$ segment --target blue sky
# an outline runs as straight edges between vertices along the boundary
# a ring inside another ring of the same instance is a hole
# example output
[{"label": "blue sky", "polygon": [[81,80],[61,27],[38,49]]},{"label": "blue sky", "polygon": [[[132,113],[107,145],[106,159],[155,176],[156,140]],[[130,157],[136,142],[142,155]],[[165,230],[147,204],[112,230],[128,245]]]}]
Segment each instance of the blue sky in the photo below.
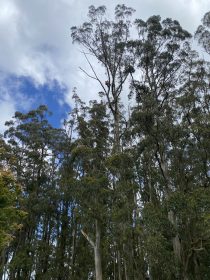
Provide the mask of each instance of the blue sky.
[{"label": "blue sky", "polygon": [[[8,87],[14,88],[14,100],[15,98],[17,102],[16,109],[22,112],[26,112],[32,108],[36,108],[41,105],[47,105],[50,111],[54,113],[50,116],[49,120],[55,127],[59,127],[62,125],[62,121],[66,118],[71,109],[70,105],[63,101],[67,91],[67,89],[65,86],[61,86],[56,80],[52,81],[49,83],[40,84],[36,84],[30,77],[18,76],[11,75],[6,78],[6,83]],[[15,91],[17,92],[21,92],[21,95],[24,97],[26,104],[18,103],[19,94],[15,95]]]},{"label": "blue sky", "polygon": [[[77,92],[82,99],[87,102],[92,99],[97,98],[97,93],[100,89],[96,83],[84,75],[79,69],[80,66],[89,71],[87,64],[79,46],[72,44],[70,34],[70,27],[74,25],[78,25],[85,21],[89,5],[106,5],[108,9],[108,15],[111,19],[116,4],[125,4],[136,9],[135,17],[145,19],[154,14],[159,15],[163,18],[170,17],[178,20],[184,28],[193,33],[200,22],[202,17],[210,8],[210,4],[209,0],[138,0],[117,1],[109,0],[104,1],[100,0],[9,0],[0,0],[0,36],[1,40],[0,49],[0,133],[4,131],[4,122],[12,117],[17,110],[25,112],[35,108],[41,104],[46,104],[53,113],[51,120],[52,124],[57,127],[61,125],[61,121],[67,114],[73,105],[71,97],[73,88],[77,86]],[[103,72],[97,63],[93,62],[94,66],[102,77]]]},{"label": "blue sky", "polygon": [[[48,83],[39,84],[34,81],[31,77],[23,76],[19,76],[12,74],[8,75],[4,78],[4,82],[2,86],[2,93],[0,96],[0,102],[6,107],[10,108],[11,105],[12,107],[11,111],[7,119],[3,117],[2,123],[7,120],[11,119],[15,111],[20,111],[24,113],[41,105],[46,105],[53,114],[49,118],[50,123],[54,126],[58,128],[62,126],[63,121],[71,110],[71,105],[64,101],[68,89],[63,85],[61,85],[55,80]],[[2,114],[8,108],[4,108]]]}]

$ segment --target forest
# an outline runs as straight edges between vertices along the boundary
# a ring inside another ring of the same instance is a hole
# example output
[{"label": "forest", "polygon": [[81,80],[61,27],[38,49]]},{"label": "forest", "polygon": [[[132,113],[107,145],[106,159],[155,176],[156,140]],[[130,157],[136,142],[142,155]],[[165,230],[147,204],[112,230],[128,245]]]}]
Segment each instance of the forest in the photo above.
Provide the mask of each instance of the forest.
[{"label": "forest", "polygon": [[[194,35],[182,28],[177,20],[152,16],[145,20],[135,18],[135,10],[122,4],[115,7],[115,17],[111,21],[107,16],[106,6],[90,6],[86,23],[71,28],[72,42],[82,49],[87,70],[81,68],[82,72],[100,86],[101,90],[95,93],[98,97],[87,104],[80,99],[79,89],[73,89],[74,106],[61,128],[55,128],[50,122],[51,113],[45,105],[41,105],[37,108],[26,113],[16,112],[13,118],[6,122],[6,132],[0,138],[0,279],[5,280],[103,280],[210,280],[210,60],[210,12],[205,13]],[[128,96],[129,106],[124,100],[123,95]]]}]

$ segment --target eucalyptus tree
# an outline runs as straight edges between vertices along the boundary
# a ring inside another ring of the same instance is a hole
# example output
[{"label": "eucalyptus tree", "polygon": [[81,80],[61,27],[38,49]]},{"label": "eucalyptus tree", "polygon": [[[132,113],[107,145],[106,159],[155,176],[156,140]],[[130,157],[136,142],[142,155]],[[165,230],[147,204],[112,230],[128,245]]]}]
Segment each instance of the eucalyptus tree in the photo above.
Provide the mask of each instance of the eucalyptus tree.
[{"label": "eucalyptus tree", "polygon": [[[207,173],[208,151],[208,140],[201,135],[206,132],[202,124],[208,125],[208,121],[204,121],[208,115],[208,65],[197,58],[196,52],[192,51],[188,40],[191,36],[187,31],[183,30],[178,22],[167,19],[161,22],[160,17],[154,16],[145,21],[136,20],[139,36],[139,40],[131,42],[130,46],[135,56],[139,58],[138,68],[141,75],[140,80],[133,76],[132,89],[136,96],[136,103],[132,115],[133,135],[138,140],[136,148],[137,174],[143,206],[143,223],[146,236],[144,240],[145,252],[151,277],[165,279],[175,279],[179,277],[183,279],[197,279],[206,275],[201,273],[202,268],[199,267],[200,257],[197,249],[192,246],[195,235],[200,235],[199,230],[192,233],[192,229],[186,226],[186,221],[182,220],[183,214],[191,226],[198,227],[198,221],[194,219],[194,208],[190,209],[190,204],[188,203],[188,213],[184,212],[183,208],[176,208],[175,197],[186,199],[185,193],[189,192],[189,200],[194,199],[191,195],[194,190],[194,182],[198,189],[209,185]],[[190,123],[186,123],[187,115],[196,117],[196,121],[189,118]],[[160,253],[155,256],[154,248]],[[195,175],[188,176],[189,172]],[[206,208],[204,216],[208,213]],[[196,133],[192,127],[196,128]],[[191,263],[195,264],[195,269]]]},{"label": "eucalyptus tree", "polygon": [[[84,54],[92,72],[90,75],[82,69],[89,77],[97,81],[101,85],[102,95],[106,97],[106,102],[112,116],[111,121],[113,126],[112,149],[112,153],[119,153],[122,149],[121,141],[122,135],[122,126],[121,95],[123,88],[130,73],[134,71],[132,65],[133,63],[132,58],[127,51],[127,43],[129,40],[131,23],[130,18],[135,10],[124,5],[117,5],[115,9],[115,20],[111,21],[106,18],[106,9],[104,5],[97,8],[90,6],[89,11],[89,21],[84,23],[81,27],[71,27],[73,42],[77,42],[85,48],[85,51],[94,56],[102,66],[105,73],[106,82],[103,82],[99,76],[96,69],[93,66],[87,54],[85,52]],[[118,263],[119,277],[121,277],[120,267],[121,265],[121,258],[118,251]],[[115,184],[115,178],[110,174],[110,179],[112,182],[112,188]]]},{"label": "eucalyptus tree", "polygon": [[[177,105],[180,113],[181,129],[180,133],[182,136],[179,141],[182,151],[176,146],[173,157],[182,162],[178,171],[182,173],[175,177],[175,170],[173,170],[173,177],[179,187],[175,196],[179,195],[179,203],[175,202],[180,206],[179,211],[175,210],[181,218],[182,228],[179,227],[180,235],[182,242],[182,268],[184,277],[194,277],[197,279],[206,279],[209,277],[207,272],[204,268],[205,260],[209,258],[209,250],[208,246],[209,234],[209,223],[203,222],[209,210],[210,205],[208,200],[209,186],[210,181],[208,176],[209,162],[209,140],[207,135],[209,126],[209,67],[208,63],[199,58],[198,54],[191,51],[189,54],[189,67],[185,71],[184,82],[180,91],[181,93],[177,101]],[[182,198],[187,207],[181,207]],[[178,177],[183,177],[182,183]],[[195,210],[197,213],[197,219],[195,216]]]},{"label": "eucalyptus tree", "polygon": [[210,12],[207,12],[204,16],[202,20],[202,25],[199,25],[199,26],[196,31],[195,36],[198,40],[199,43],[209,55],[210,53]]},{"label": "eucalyptus tree", "polygon": [[[91,70],[91,75],[82,69],[89,77],[95,80],[100,84],[102,92],[106,97],[108,105],[114,119],[113,123],[114,129],[113,128],[114,137],[113,144],[116,151],[120,149],[120,121],[121,117],[120,102],[120,97],[125,83],[130,73],[134,71],[133,66],[133,61],[127,50],[127,43],[129,40],[131,23],[130,18],[135,10],[124,5],[117,5],[115,9],[115,20],[111,21],[106,18],[106,6],[100,6],[96,8],[90,5],[88,14],[89,20],[79,27],[71,27],[71,34],[73,41],[84,47],[84,54]],[[105,77],[106,81],[104,82],[99,76],[96,69],[92,66],[90,59],[88,58],[88,54],[93,55],[102,66],[105,73]]]},{"label": "eucalyptus tree", "polygon": [[23,221],[27,214],[26,212],[21,209],[20,204],[22,194],[22,190],[20,186],[9,168],[9,164],[14,158],[12,160],[11,154],[10,147],[6,144],[2,138],[0,138],[0,278],[2,278],[5,270],[6,270],[6,265],[8,256],[7,253],[7,249],[15,237],[15,232],[21,229]]},{"label": "eucalyptus tree", "polygon": [[[123,5],[117,5],[115,9],[115,20],[108,20],[105,6],[89,8],[89,20],[79,27],[72,27],[72,39],[84,47],[84,55],[92,73],[80,69],[101,86],[100,101],[92,100],[87,107],[74,92],[75,106],[70,115],[70,119],[65,122],[66,130],[55,129],[48,123],[48,111],[45,105],[25,114],[17,112],[13,120],[7,123],[8,129],[5,134],[8,141],[8,146],[0,138],[0,205],[1,209],[0,218],[1,228],[0,245],[5,242],[5,237],[15,236],[1,256],[1,265],[6,269],[10,279],[95,279],[99,280],[176,279],[209,279],[210,243],[210,199],[209,186],[210,150],[209,131],[210,127],[209,66],[190,46],[191,35],[175,20],[169,19],[161,20],[160,16],[153,16],[145,21],[138,19],[134,22],[137,32],[132,31],[133,37],[129,36],[132,27],[131,18],[134,10]],[[204,17],[202,26],[198,28],[196,35],[208,54],[209,26],[209,12]],[[130,85],[130,97],[136,96],[128,113],[123,111],[121,96],[129,81]],[[106,83],[99,77],[98,69],[93,66],[90,55],[100,64],[105,72]],[[15,202],[18,209],[28,212],[20,227],[19,211],[13,213],[11,207]],[[12,224],[5,223],[5,213],[10,216]],[[21,200],[16,200],[17,189],[22,193]],[[6,165],[13,175],[3,170]],[[12,222],[17,220],[17,226]]]},{"label": "eucalyptus tree", "polygon": [[[141,153],[139,158],[137,158],[138,165],[144,169],[141,187],[141,192],[146,201],[150,202],[156,210],[154,213],[158,213],[162,202],[165,198],[169,197],[174,188],[169,175],[170,163],[169,152],[171,148],[174,133],[175,111],[173,107],[174,101],[178,93],[179,80],[185,60],[187,56],[184,43],[191,36],[188,32],[182,29],[179,23],[170,19],[161,20],[160,16],[152,16],[145,22],[141,20],[136,20],[136,25],[139,37],[137,41],[131,42],[131,51],[134,50],[134,54],[138,63],[137,67],[142,78],[137,80],[133,78],[132,87],[136,95],[137,105],[133,112],[133,120],[137,125],[134,130],[139,139],[138,149]],[[177,258],[180,258],[180,249],[179,238],[177,234],[173,240],[174,251]],[[149,231],[148,238],[156,238],[158,243],[160,238],[166,238],[165,233],[160,231],[156,237],[151,235],[153,230]],[[170,220],[175,227],[175,219],[172,211],[167,212]],[[171,260],[170,251],[170,241],[164,249],[169,250],[168,260]],[[148,255],[151,270],[153,270],[152,258]],[[169,269],[166,273],[174,273],[173,269]],[[149,211],[148,205],[143,211]],[[145,227],[147,230],[147,220],[145,220]],[[166,276],[163,269],[162,278]],[[164,242],[160,242],[161,246],[164,246]],[[160,257],[157,262],[162,262]],[[145,245],[150,244],[146,241]],[[149,250],[148,246],[145,250]]]},{"label": "eucalyptus tree", "polygon": [[108,209],[108,202],[109,184],[104,163],[109,151],[109,144],[108,139],[109,135],[107,114],[106,111],[106,107],[103,102],[99,103],[93,100],[90,107],[85,108],[87,118],[78,111],[77,122],[78,139],[76,140],[75,147],[72,151],[72,156],[76,165],[79,166],[78,180],[78,194],[76,195],[78,203],[78,211],[80,212],[81,226],[81,232],[88,242],[94,252],[95,270],[95,275],[96,279],[102,280],[102,250],[103,236],[106,236],[106,225]]},{"label": "eucalyptus tree", "polygon": [[56,161],[58,144],[61,138],[60,135],[62,134],[60,130],[53,129],[47,120],[47,116],[48,112],[46,106],[41,106],[36,110],[31,111],[25,114],[16,111],[14,120],[7,122],[8,129],[5,134],[11,147],[12,154],[14,155],[14,161],[11,168],[22,187],[25,200],[22,201],[22,207],[29,213],[23,224],[23,226],[16,234],[16,238],[9,248],[10,258],[10,265],[9,275],[10,279],[30,279],[31,275],[36,271],[36,279],[39,279],[39,274],[43,275],[47,270],[52,248],[52,227],[55,220],[53,221],[56,208],[56,165],[59,163]]}]

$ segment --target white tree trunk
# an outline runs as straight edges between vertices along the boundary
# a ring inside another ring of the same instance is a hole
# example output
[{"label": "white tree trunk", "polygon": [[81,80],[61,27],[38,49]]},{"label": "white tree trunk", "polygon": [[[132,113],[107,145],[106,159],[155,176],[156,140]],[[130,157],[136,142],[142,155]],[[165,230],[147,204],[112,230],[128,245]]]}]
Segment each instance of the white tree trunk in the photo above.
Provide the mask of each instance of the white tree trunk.
[{"label": "white tree trunk", "polygon": [[93,248],[94,250],[94,254],[95,268],[96,280],[102,280],[102,273],[101,256],[100,243],[101,235],[101,231],[100,226],[98,220],[96,220],[96,236],[95,243],[83,230],[81,231],[83,235],[88,241]]},{"label": "white tree trunk", "polygon": [[95,264],[96,280],[102,280],[102,274],[101,259],[100,242],[101,234],[100,227],[98,222],[96,219],[96,238],[94,250]]}]

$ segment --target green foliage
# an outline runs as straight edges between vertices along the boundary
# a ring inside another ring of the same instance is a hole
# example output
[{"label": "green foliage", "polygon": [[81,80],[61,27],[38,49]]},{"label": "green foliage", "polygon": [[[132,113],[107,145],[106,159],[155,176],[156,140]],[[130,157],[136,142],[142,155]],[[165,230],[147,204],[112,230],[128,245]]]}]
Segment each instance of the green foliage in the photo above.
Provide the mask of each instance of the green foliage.
[{"label": "green foliage", "polygon": [[208,54],[210,54],[210,29],[209,31],[210,26],[209,21],[210,23],[210,12],[207,12],[204,16],[202,20],[202,25],[200,25],[197,29],[195,36],[198,40],[198,41],[203,47]]},{"label": "green foliage", "polygon": [[[75,105],[65,123],[65,129],[55,129],[48,122],[49,113],[47,107],[43,105],[27,113],[16,112],[13,120],[6,123],[8,129],[5,133],[8,144],[0,137],[0,247],[1,279],[6,269],[10,279],[82,279],[95,279],[99,269],[103,271],[103,279],[131,279],[135,280],[144,279],[201,279],[210,280],[210,176],[210,147],[209,134],[210,126],[209,63],[199,57],[198,53],[191,48],[191,34],[183,29],[178,21],[168,18],[161,20],[160,16],[153,16],[144,21],[139,19],[132,23],[133,9],[121,4],[115,7],[115,18],[108,21],[105,6],[96,7],[90,6],[87,21],[80,26],[71,28],[73,42],[78,43],[85,48],[84,55],[92,73],[85,72],[101,85],[100,101],[91,100],[88,105],[81,101],[74,88],[73,95]],[[196,36],[208,54],[209,28],[209,12],[196,32]],[[105,74],[105,83],[100,79],[87,54],[93,55],[102,67]],[[122,107],[122,94],[126,82],[130,90],[131,108]],[[130,29],[133,25],[137,30],[136,36],[132,39]]]},{"label": "green foliage", "polygon": [[8,246],[13,239],[16,231],[21,229],[22,225],[21,223],[26,216],[26,212],[21,210],[18,205],[19,205],[19,201],[21,197],[21,187],[17,183],[14,178],[11,172],[1,169],[0,172],[0,247],[1,251],[4,247]]}]

